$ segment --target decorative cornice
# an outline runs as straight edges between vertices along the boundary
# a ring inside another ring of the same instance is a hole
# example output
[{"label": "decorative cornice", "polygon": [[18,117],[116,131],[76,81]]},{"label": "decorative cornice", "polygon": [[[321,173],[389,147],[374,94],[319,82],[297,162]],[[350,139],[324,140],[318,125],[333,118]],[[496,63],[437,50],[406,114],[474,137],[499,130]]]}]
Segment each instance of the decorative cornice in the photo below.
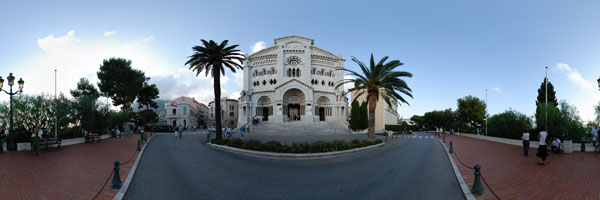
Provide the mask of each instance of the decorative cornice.
[{"label": "decorative cornice", "polygon": [[250,54],[248,57],[248,59],[250,59],[263,53],[273,50],[278,48],[278,46],[272,46],[267,48],[266,48],[254,53]]},{"label": "decorative cornice", "polygon": [[339,57],[334,54],[330,52],[315,46],[311,46],[310,48],[315,51],[322,53],[335,58],[338,59],[335,61],[346,61],[343,58]]},{"label": "decorative cornice", "polygon": [[274,41],[275,45],[278,41],[292,38],[295,38],[303,40],[308,41],[312,44],[310,45],[314,45],[314,39],[312,39],[305,37],[294,35],[290,35],[292,36],[286,36],[274,39]]},{"label": "decorative cornice", "polygon": [[310,86],[296,79],[291,79],[293,80],[290,80],[276,87],[275,86],[275,90],[276,90],[285,85],[293,81],[295,81],[311,89],[311,90],[314,89]]}]

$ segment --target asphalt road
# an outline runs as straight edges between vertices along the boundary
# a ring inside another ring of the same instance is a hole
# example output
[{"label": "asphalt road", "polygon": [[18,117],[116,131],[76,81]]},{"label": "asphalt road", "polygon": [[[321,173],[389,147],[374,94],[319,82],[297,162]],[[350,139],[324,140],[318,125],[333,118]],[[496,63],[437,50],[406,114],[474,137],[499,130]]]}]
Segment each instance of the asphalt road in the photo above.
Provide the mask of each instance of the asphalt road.
[{"label": "asphalt road", "polygon": [[204,144],[206,136],[199,134],[190,134],[179,140],[170,135],[157,135],[146,148],[125,199],[262,199],[413,199],[465,199],[454,174],[450,163],[440,142],[432,138],[401,138],[388,141],[385,146],[349,155],[322,159],[298,160],[249,157],[210,148]]}]

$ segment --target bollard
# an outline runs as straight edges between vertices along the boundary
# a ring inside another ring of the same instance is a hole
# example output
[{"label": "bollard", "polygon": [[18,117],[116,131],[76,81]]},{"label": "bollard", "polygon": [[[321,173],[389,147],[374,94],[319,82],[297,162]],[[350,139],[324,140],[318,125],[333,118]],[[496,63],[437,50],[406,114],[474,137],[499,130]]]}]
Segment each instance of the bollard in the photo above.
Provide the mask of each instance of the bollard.
[{"label": "bollard", "polygon": [[453,143],[451,140],[450,143],[449,153],[453,153]]},{"label": "bollard", "polygon": [[115,160],[114,163],[114,167],[113,178],[111,186],[111,189],[117,189],[121,188],[122,184],[121,180],[120,179],[119,171],[120,167],[119,166],[120,164],[118,160]]},{"label": "bollard", "polygon": [[141,143],[140,139],[138,139],[137,150],[137,151],[141,151],[140,143]]},{"label": "bollard", "polygon": [[480,177],[481,173],[480,170],[481,168],[478,164],[474,166],[474,173],[475,177],[473,187],[472,185],[471,192],[474,194],[483,194],[484,190],[481,184]]}]

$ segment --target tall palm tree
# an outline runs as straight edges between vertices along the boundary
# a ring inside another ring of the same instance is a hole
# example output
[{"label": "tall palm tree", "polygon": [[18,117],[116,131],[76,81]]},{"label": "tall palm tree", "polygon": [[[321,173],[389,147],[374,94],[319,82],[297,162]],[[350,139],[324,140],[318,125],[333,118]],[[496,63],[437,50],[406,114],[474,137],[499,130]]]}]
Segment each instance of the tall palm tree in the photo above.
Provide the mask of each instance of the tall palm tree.
[{"label": "tall palm tree", "polygon": [[220,82],[220,75],[225,75],[225,66],[235,74],[236,69],[242,69],[241,63],[244,61],[245,57],[241,51],[236,49],[239,45],[235,45],[227,46],[229,40],[225,40],[219,44],[212,40],[208,41],[202,39],[203,46],[196,46],[192,47],[194,54],[190,56],[188,61],[184,64],[190,65],[189,69],[197,72],[196,77],[203,71],[205,71],[205,76],[209,76],[209,72],[213,78],[214,82],[215,109],[216,137],[218,139],[222,138],[221,123],[221,108],[220,99],[221,95]]},{"label": "tall palm tree", "polygon": [[356,91],[356,94],[352,100],[353,102],[359,97],[365,94],[367,95],[366,100],[368,104],[368,135],[367,140],[371,141],[375,140],[375,114],[376,104],[380,97],[392,108],[391,102],[401,102],[410,105],[399,92],[412,98],[412,90],[408,87],[407,83],[400,78],[407,77],[412,77],[412,73],[401,71],[394,71],[395,68],[404,64],[397,60],[393,60],[386,63],[388,56],[384,57],[377,63],[374,62],[373,54],[371,54],[370,64],[368,67],[362,62],[353,56],[351,60],[358,64],[362,71],[362,75],[356,72],[345,68],[340,69],[348,72],[356,78],[354,79],[345,79],[341,81],[336,85],[336,89],[342,86],[346,83],[354,83],[354,88],[348,90],[346,93]]}]

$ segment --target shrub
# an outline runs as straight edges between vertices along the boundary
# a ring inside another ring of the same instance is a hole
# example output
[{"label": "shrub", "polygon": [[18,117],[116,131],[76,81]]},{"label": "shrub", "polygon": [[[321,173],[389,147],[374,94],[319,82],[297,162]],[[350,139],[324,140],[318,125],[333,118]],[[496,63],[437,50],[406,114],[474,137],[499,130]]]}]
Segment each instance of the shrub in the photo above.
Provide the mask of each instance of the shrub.
[{"label": "shrub", "polygon": [[283,144],[279,142],[275,141],[269,141],[264,144],[257,140],[249,140],[245,141],[238,139],[229,140],[227,139],[212,139],[210,143],[221,145],[226,145],[232,147],[252,150],[261,151],[275,152],[286,153],[310,153],[327,152],[336,151],[347,150],[355,148],[365,147],[371,145],[383,143],[381,139],[378,139],[373,142],[365,140],[362,141],[358,140],[353,140],[350,142],[342,141],[338,140],[329,142],[321,141],[317,141],[310,143],[292,143],[291,145]]}]

